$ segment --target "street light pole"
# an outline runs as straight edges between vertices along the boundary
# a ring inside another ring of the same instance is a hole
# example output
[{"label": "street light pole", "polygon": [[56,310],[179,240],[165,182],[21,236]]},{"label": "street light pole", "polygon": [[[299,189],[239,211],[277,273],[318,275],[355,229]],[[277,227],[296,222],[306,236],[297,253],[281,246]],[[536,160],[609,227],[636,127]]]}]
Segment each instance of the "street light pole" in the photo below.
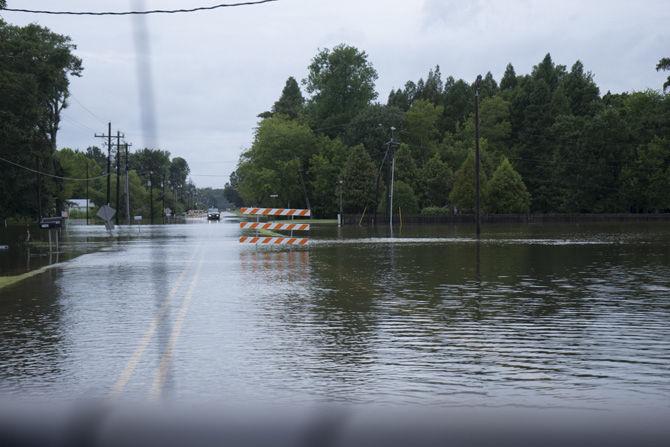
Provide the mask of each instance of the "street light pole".
[{"label": "street light pole", "polygon": [[481,221],[480,198],[480,126],[479,109],[480,85],[482,78],[480,74],[475,81],[475,152],[476,150],[475,159],[476,189],[476,235],[479,240],[481,231]]},{"label": "street light pole", "polygon": [[339,209],[338,222],[338,226],[342,226],[343,214],[343,180],[339,179]]}]

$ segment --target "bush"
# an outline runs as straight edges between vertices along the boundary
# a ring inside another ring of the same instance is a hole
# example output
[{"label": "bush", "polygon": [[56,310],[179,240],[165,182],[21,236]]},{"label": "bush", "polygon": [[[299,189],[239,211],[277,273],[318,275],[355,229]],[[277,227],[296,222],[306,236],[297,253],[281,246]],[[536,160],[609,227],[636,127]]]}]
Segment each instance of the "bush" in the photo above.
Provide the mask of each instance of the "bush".
[{"label": "bush", "polygon": [[437,216],[449,216],[452,214],[451,210],[447,207],[426,207],[421,210],[421,215],[424,216],[432,217]]}]

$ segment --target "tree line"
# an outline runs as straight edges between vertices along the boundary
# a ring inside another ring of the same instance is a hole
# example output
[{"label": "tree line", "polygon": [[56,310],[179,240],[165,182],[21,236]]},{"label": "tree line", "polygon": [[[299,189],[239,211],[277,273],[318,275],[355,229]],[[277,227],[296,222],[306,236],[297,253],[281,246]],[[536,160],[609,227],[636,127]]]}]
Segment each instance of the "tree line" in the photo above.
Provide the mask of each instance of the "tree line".
[{"label": "tree line", "polygon": [[[474,111],[476,88],[473,82],[442,75],[439,65],[429,71],[426,77],[393,90],[385,103],[379,101],[375,86],[378,74],[363,50],[343,44],[331,49],[321,49],[312,60],[301,83],[291,76],[271,109],[262,113],[251,145],[243,154],[225,189],[227,200],[238,205],[311,207],[318,216],[331,216],[338,212],[340,196],[346,214],[385,210],[391,128],[395,128],[394,212],[434,214],[472,211],[474,204]],[[670,211],[670,97],[656,90],[603,94],[580,60],[569,67],[555,63],[549,53],[527,74],[517,74],[511,62],[498,82],[488,71],[479,86],[482,159],[481,170],[483,207],[487,213],[590,213],[621,212],[642,213]],[[670,68],[667,57],[659,62],[658,70]]]},{"label": "tree line", "polygon": [[[1,172],[0,179],[0,217],[30,218],[57,215],[67,207],[66,199],[89,198],[98,206],[107,203],[107,151],[94,146],[83,151],[66,148],[58,150],[57,137],[63,109],[68,106],[70,78],[82,76],[83,68],[81,59],[74,55],[76,47],[67,36],[57,34],[44,27],[33,24],[23,27],[13,26],[0,19],[0,159]],[[129,154],[128,160],[131,213],[150,218],[150,195],[154,198],[154,217],[161,217],[163,198],[167,207],[179,213],[196,204],[196,187],[187,179],[190,171],[187,161],[179,157],[172,158],[167,151],[146,148]],[[115,206],[116,176],[116,157],[120,158],[121,174],[125,175],[125,152],[113,148],[111,166],[111,203]],[[88,198],[86,181],[70,179],[96,178],[88,182]],[[121,206],[119,212],[125,218],[125,207]],[[125,189],[124,179],[120,191]]]}]

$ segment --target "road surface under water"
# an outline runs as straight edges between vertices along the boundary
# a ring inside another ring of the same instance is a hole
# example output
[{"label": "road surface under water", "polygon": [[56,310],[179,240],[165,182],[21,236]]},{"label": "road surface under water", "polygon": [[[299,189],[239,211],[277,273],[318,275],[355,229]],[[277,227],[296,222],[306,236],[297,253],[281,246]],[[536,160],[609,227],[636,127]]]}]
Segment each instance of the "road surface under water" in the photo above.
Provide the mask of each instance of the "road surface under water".
[{"label": "road surface under water", "polygon": [[670,401],[670,224],[650,224],[487,226],[478,244],[468,226],[417,227],[400,229],[389,239],[388,229],[314,227],[309,249],[260,249],[237,242],[240,232],[236,220],[227,217],[222,222],[118,229],[108,238],[101,227],[70,226],[66,243],[79,247],[91,240],[96,250],[0,291],[0,393],[4,396],[67,399],[110,396],[129,400],[153,398],[181,401],[270,402],[300,403],[310,401],[467,406],[527,405],[545,407],[609,408],[629,404],[667,406]]}]

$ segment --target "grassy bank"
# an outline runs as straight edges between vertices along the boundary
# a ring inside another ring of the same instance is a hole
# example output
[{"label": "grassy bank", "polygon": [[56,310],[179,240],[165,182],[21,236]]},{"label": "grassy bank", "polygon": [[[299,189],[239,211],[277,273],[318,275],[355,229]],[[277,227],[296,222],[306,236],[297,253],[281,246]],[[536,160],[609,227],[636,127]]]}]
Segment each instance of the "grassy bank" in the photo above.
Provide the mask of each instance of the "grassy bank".
[{"label": "grassy bank", "polygon": [[0,289],[16,284],[24,280],[41,274],[57,266],[63,265],[59,263],[50,265],[25,273],[19,275],[9,276],[0,276]]}]

